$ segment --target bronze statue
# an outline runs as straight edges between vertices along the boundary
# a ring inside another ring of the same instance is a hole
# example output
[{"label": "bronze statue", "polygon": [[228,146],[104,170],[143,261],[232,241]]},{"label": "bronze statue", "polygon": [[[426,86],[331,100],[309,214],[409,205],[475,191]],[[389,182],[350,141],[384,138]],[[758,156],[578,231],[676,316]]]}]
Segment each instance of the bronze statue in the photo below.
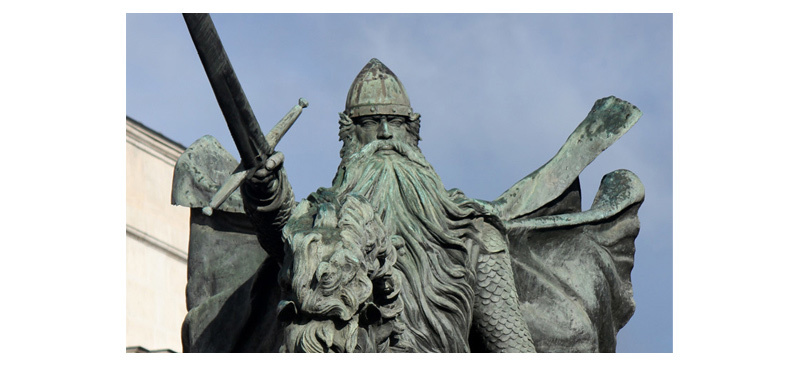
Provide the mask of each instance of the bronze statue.
[{"label": "bronze statue", "polygon": [[467,198],[459,189],[447,190],[418,147],[421,122],[396,74],[374,58],[358,74],[348,92],[345,110],[340,115],[341,163],[330,188],[321,188],[297,204],[283,166],[285,156],[268,148],[246,161],[242,187],[219,205],[212,204],[214,212],[201,212],[232,172],[241,173],[232,157],[211,137],[204,137],[189,147],[176,165],[172,203],[193,207],[187,296],[189,312],[183,327],[184,352],[615,352],[616,334],[635,312],[630,275],[638,227],[637,210],[643,199],[643,188],[636,176],[625,169],[606,174],[591,210],[581,211],[578,173],[636,122],[642,113],[631,104],[613,97],[600,99],[554,158],[491,202]]}]

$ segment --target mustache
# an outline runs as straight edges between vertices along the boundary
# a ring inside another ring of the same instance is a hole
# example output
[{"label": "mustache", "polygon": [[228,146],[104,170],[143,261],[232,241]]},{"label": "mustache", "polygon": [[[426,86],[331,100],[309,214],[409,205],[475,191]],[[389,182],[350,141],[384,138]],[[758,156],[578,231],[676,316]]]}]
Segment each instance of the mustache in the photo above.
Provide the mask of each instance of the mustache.
[{"label": "mustache", "polygon": [[423,155],[418,148],[397,140],[390,139],[386,140],[376,140],[369,143],[347,157],[347,163],[354,163],[372,157],[378,152],[391,151],[411,161],[412,162],[425,168],[429,168],[431,167]]}]

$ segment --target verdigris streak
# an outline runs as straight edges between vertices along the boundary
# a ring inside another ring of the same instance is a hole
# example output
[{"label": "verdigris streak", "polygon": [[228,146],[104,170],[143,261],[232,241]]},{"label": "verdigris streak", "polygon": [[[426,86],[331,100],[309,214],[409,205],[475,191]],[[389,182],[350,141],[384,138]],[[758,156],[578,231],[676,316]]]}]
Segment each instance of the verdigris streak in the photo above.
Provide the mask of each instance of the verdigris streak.
[{"label": "verdigris streak", "polygon": [[636,123],[642,113],[628,102],[612,97],[600,99],[551,161],[519,181],[492,202],[468,198],[458,189],[447,190],[418,147],[421,120],[397,76],[379,60],[371,59],[352,82],[339,123],[341,163],[330,188],[322,188],[296,203],[280,152],[271,153],[210,217],[201,212],[238,164],[212,137],[203,137],[188,148],[176,164],[172,203],[192,208],[187,296],[188,312],[182,330],[184,352],[615,352],[617,334],[635,311],[630,276],[639,224],[636,212],[644,199],[644,187],[635,175],[623,169],[605,175],[591,209],[582,211],[578,175],[588,164]]}]

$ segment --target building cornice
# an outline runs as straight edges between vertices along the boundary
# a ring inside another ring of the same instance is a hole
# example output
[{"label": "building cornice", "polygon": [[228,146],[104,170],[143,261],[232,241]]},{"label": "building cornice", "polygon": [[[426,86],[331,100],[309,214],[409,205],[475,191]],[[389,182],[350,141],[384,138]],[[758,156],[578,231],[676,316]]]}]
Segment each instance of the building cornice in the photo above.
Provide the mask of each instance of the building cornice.
[{"label": "building cornice", "polygon": [[152,130],[144,125],[128,117],[126,118],[126,142],[155,157],[171,165],[175,164],[179,157],[184,151],[185,147]]}]

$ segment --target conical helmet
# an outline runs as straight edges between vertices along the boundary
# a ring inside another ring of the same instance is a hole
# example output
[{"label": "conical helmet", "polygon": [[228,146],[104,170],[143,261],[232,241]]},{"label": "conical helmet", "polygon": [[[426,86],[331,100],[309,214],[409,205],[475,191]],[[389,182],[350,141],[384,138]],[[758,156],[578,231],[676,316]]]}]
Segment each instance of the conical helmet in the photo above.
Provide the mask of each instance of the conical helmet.
[{"label": "conical helmet", "polygon": [[352,83],[347,96],[345,114],[351,118],[372,115],[398,115],[409,116],[412,112],[409,99],[402,84],[396,76],[390,69],[377,59],[373,57],[363,68]]}]

